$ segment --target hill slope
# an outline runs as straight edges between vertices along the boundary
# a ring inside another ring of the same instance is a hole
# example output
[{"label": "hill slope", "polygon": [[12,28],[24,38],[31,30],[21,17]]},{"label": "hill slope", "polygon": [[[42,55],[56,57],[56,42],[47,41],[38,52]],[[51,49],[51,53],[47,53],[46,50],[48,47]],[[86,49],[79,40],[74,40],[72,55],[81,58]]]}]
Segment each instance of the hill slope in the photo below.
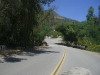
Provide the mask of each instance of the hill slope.
[{"label": "hill slope", "polygon": [[79,22],[73,19],[67,18],[60,15],[54,11],[52,12],[54,16],[56,22],[70,22],[72,21]]}]

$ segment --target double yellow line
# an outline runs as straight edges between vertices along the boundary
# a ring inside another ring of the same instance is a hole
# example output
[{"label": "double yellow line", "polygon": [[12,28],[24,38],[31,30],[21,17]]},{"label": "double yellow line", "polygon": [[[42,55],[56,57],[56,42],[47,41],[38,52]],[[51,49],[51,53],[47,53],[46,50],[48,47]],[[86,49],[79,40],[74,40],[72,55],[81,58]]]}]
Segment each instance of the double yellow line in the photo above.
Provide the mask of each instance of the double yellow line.
[{"label": "double yellow line", "polygon": [[60,71],[65,59],[66,55],[66,50],[64,48],[64,52],[62,56],[62,57],[55,68],[54,69],[52,73],[49,75],[58,75],[58,74]]}]

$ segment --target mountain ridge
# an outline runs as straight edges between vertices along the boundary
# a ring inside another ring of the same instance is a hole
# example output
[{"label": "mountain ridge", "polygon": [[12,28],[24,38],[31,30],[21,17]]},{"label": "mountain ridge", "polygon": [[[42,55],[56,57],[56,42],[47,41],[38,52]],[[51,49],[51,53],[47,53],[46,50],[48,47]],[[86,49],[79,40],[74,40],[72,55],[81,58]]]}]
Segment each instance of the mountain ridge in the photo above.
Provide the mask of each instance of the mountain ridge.
[{"label": "mountain ridge", "polygon": [[72,19],[59,15],[57,12],[53,11],[52,12],[54,16],[55,21],[58,22],[70,22],[74,21],[75,22],[79,22],[76,20]]}]

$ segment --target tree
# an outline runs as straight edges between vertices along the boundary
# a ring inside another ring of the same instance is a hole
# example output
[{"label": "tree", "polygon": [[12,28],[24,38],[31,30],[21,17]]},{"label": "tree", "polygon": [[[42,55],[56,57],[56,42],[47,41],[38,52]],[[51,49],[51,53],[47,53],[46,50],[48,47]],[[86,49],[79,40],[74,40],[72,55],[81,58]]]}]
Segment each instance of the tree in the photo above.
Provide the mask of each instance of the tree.
[{"label": "tree", "polygon": [[33,30],[34,32],[33,28],[34,30],[35,26],[39,25],[38,20],[37,18],[39,13],[41,12],[42,6],[43,5],[48,4],[48,5],[55,0],[11,0],[7,1],[5,0],[1,0],[0,7],[0,44],[4,44],[10,46],[14,46],[12,45],[19,46],[23,46],[27,47],[26,46],[30,45],[31,38],[34,37]]},{"label": "tree", "polygon": [[99,22],[98,20],[99,23],[99,27],[100,25],[100,4],[98,7],[99,13],[98,18]]},{"label": "tree", "polygon": [[92,20],[94,15],[93,12],[94,14],[94,9],[91,5],[90,8],[88,10],[88,14],[86,15],[87,19],[87,21]]},{"label": "tree", "polygon": [[70,23],[61,23],[56,26],[56,30],[62,33],[64,37],[65,42],[66,41],[75,42],[77,41],[76,35],[77,37],[76,32],[73,27],[74,22],[73,24],[73,22],[68,22]]},{"label": "tree", "polygon": [[99,14],[99,20],[100,18],[100,5],[98,6]]},{"label": "tree", "polygon": [[43,39],[44,41],[46,34],[47,36],[47,32],[48,34],[51,30],[49,23],[45,21],[43,21],[39,27],[34,28],[34,32],[33,30],[34,36],[34,45],[42,45]]}]

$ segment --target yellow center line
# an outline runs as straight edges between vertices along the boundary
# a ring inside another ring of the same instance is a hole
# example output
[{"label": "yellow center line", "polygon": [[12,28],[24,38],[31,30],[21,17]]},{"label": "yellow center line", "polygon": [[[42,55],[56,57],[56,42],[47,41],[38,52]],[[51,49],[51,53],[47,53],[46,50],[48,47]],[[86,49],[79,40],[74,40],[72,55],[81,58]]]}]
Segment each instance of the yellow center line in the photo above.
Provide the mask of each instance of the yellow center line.
[{"label": "yellow center line", "polygon": [[60,71],[65,59],[66,55],[66,50],[64,48],[64,52],[62,56],[62,57],[55,68],[54,69],[50,75],[58,75],[58,74]]}]

